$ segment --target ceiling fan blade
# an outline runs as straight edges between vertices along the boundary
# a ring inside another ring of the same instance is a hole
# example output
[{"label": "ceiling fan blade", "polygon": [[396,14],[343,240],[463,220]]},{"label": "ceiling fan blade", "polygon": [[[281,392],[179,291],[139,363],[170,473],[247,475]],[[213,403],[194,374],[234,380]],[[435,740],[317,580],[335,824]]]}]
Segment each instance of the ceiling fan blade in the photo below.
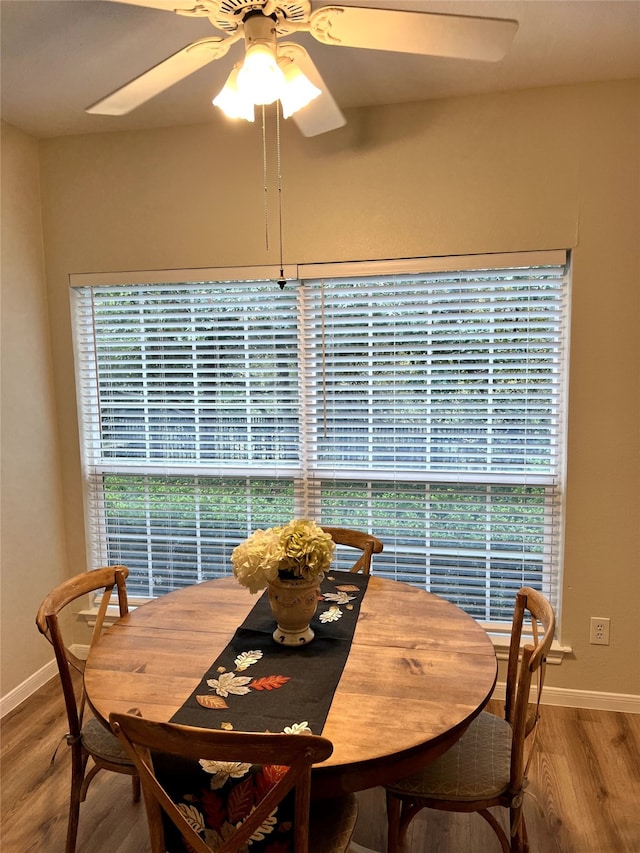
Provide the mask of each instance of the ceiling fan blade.
[{"label": "ceiling fan blade", "polygon": [[196,13],[203,16],[209,13],[205,10],[200,12],[197,8],[200,4],[195,0],[110,0],[110,2],[117,2],[128,5],[134,5],[166,11],[177,12],[178,14],[185,12],[193,14]]},{"label": "ceiling fan blade", "polygon": [[317,88],[321,90],[321,94],[304,107],[293,114],[292,119],[302,134],[307,137],[319,135],[346,125],[346,120],[332,96],[313,62],[305,49],[296,43],[279,43],[278,48],[278,54],[286,56],[292,59],[306,76]]},{"label": "ceiling fan blade", "polygon": [[86,113],[105,115],[122,115],[128,113],[148,100],[213,61],[222,57],[228,52],[229,48],[240,36],[232,36],[225,38],[205,38],[195,42],[179,51],[87,108]]},{"label": "ceiling fan blade", "polygon": [[319,8],[310,15],[309,30],[314,37],[322,43],[380,50],[476,60],[497,61],[503,58],[518,28],[518,22],[510,19],[482,18],[432,13],[334,6]]}]

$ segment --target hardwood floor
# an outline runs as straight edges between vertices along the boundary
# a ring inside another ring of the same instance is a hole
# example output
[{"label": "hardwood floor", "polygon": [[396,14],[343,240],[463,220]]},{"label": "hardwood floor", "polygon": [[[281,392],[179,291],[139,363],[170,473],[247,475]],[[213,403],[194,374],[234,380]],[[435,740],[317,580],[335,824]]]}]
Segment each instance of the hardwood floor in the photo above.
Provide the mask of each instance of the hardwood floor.
[{"label": "hardwood floor", "polygon": [[[530,782],[525,800],[525,810],[531,853],[640,853],[640,715],[543,706],[536,750],[529,775]],[[493,832],[479,816],[423,810],[414,820],[408,835],[407,853],[499,853],[500,847]],[[385,851],[384,806],[383,792],[376,790],[361,794],[361,813],[368,818],[356,840],[374,849]],[[499,714],[499,703],[491,703],[490,709]],[[367,826],[370,813],[380,817]],[[505,811],[497,809],[495,814],[507,816]]]},{"label": "hardwood floor", "polygon": [[[617,713],[544,706],[525,810],[532,853],[640,853],[640,716]],[[65,743],[60,746],[54,765],[50,765],[51,755],[67,729],[58,680],[53,680],[11,713],[2,721],[1,762],[1,791],[2,813],[0,844],[3,853],[64,853],[69,789],[69,755]],[[130,778],[102,772],[95,780],[81,809],[77,853],[148,853],[144,806],[132,804]],[[479,816],[423,811],[411,824],[407,853],[499,853],[499,844],[489,828]],[[375,851],[386,850],[386,815],[383,789],[361,792],[359,820],[354,842]],[[491,710],[500,711],[496,702]]]}]

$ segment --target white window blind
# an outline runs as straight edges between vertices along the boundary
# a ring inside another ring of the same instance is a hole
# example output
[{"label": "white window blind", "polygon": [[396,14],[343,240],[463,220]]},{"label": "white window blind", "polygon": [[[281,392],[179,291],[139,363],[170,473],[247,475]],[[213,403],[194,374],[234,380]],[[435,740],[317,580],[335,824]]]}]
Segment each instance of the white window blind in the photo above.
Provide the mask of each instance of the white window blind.
[{"label": "white window blind", "polygon": [[183,585],[230,573],[230,551],[251,531],[305,515],[322,523],[368,529],[384,540],[385,550],[375,558],[374,572],[416,584],[449,598],[483,621],[508,621],[515,591],[525,583],[543,590],[556,603],[561,562],[568,285],[567,267],[554,259],[553,263],[484,269],[366,274],[373,269],[323,269],[324,278],[308,277],[279,290],[272,281],[191,281],[136,284],[84,284],[72,290],[91,564],[123,563],[130,568],[131,594],[157,595]]}]

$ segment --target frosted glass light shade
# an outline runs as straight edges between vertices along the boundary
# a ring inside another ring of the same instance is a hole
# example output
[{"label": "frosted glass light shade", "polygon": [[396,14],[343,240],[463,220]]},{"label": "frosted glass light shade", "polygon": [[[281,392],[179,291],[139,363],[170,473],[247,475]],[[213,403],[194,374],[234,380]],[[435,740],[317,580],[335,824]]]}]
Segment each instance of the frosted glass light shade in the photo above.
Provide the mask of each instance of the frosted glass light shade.
[{"label": "frosted glass light shade", "polygon": [[238,75],[237,65],[231,72],[223,88],[217,96],[213,99],[212,103],[219,108],[231,119],[242,118],[252,122],[254,121],[254,105],[252,101],[244,96],[238,89],[237,81]]},{"label": "frosted glass light shade", "polygon": [[272,103],[280,97],[285,85],[285,77],[283,72],[279,67],[274,52],[267,46],[256,42],[247,49],[244,61],[238,73],[237,86],[240,93],[249,100],[258,105]]},{"label": "frosted glass light shade", "polygon": [[280,95],[283,117],[287,118],[305,106],[321,94],[320,90],[307,78],[294,61],[288,60],[281,65],[285,79],[285,85]]}]

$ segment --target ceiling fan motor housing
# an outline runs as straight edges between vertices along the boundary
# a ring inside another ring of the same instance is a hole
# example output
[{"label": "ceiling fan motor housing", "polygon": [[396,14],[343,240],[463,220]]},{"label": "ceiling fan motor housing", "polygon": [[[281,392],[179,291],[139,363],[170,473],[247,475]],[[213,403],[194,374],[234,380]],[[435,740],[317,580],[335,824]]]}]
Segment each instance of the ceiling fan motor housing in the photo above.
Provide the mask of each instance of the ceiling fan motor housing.
[{"label": "ceiling fan motor housing", "polygon": [[275,55],[277,38],[276,33],[275,18],[272,16],[265,16],[262,12],[254,11],[245,16],[244,21],[244,30],[245,46],[248,51],[253,45],[261,44],[270,48]]},{"label": "ceiling fan motor housing", "polygon": [[302,23],[308,21],[311,13],[311,7],[310,0],[208,0],[208,5],[213,7],[208,17],[213,26],[225,32],[234,33],[254,14],[260,14],[264,17],[272,17],[276,21],[284,20],[295,23]]}]

